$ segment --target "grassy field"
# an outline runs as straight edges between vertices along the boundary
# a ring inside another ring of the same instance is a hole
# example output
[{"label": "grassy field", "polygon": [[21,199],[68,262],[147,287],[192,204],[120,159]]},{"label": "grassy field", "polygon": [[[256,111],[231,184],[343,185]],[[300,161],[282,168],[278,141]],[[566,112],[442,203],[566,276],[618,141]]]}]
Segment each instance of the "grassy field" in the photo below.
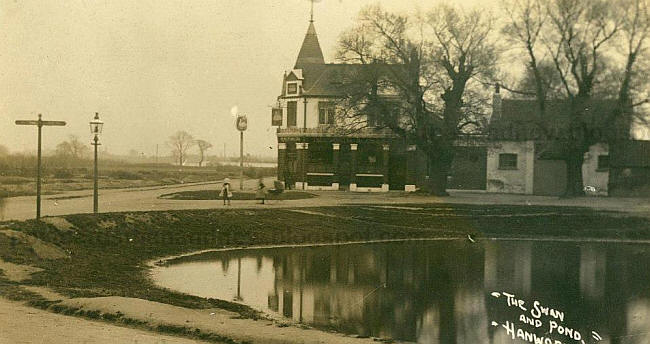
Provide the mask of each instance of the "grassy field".
[{"label": "grassy field", "polygon": [[[155,212],[91,214],[67,215],[58,226],[32,221],[3,223],[1,229],[23,233],[55,246],[62,252],[69,255],[70,259],[42,259],[30,242],[0,233],[0,258],[6,261],[39,267],[45,270],[34,275],[29,284],[47,286],[65,295],[77,297],[112,296],[133,297],[191,308],[205,308],[218,307],[238,312],[245,317],[258,317],[257,312],[245,306],[225,301],[185,295],[157,287],[149,280],[147,262],[167,256],[207,249],[261,245],[313,243],[328,243],[384,239],[457,237],[466,240],[468,234],[476,240],[485,237],[576,237],[630,239],[650,239],[650,219],[630,216],[624,214],[599,212],[588,209],[524,206],[484,206],[429,204],[425,205],[375,206],[369,205],[305,208],[298,212],[287,209],[240,209],[171,211]],[[36,304],[43,304],[36,296],[21,291],[17,283],[9,282],[0,276],[0,291],[5,295],[31,300]]]},{"label": "grassy field", "polygon": [[[166,185],[220,180],[226,177],[239,177],[238,166],[192,167],[187,166],[181,167],[163,164],[121,164],[108,166],[100,168],[99,181],[99,187],[103,189],[116,188],[127,188]],[[47,194],[54,194],[69,191],[92,189],[93,185],[93,177],[91,169],[84,167],[80,168],[56,169],[44,170],[42,184],[42,193]],[[29,170],[29,173],[16,171],[0,171],[0,197],[6,197],[35,195],[36,191],[35,176],[31,175],[33,171]],[[244,175],[249,178],[258,178],[264,176],[271,176],[275,174],[275,169],[268,168],[247,167]]]}]

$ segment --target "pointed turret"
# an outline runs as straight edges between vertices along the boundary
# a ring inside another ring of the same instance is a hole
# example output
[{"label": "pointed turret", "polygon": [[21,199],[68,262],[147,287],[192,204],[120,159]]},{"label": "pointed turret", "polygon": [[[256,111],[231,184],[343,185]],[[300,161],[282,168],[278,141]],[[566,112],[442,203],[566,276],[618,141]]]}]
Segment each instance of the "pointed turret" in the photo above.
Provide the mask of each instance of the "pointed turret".
[{"label": "pointed turret", "polygon": [[301,69],[303,66],[311,64],[325,64],[323,54],[319,43],[314,25],[312,20],[310,20],[310,23],[295,64],[295,69]]}]

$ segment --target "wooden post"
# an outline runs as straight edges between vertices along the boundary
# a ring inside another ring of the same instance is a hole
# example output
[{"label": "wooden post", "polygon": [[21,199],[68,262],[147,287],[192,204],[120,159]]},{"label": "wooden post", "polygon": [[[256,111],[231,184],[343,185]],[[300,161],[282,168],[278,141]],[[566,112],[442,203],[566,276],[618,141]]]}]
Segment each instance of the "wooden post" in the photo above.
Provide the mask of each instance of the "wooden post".
[{"label": "wooden post", "polygon": [[36,215],[37,222],[41,216],[41,175],[42,153],[42,125],[41,114],[39,114],[38,126],[37,155],[37,181],[36,188],[37,186]]},{"label": "wooden post", "polygon": [[240,178],[239,189],[242,190],[243,190],[243,180],[244,176],[243,171],[244,173],[243,156],[243,139],[244,141],[243,134],[244,134],[243,131],[240,131]]},{"label": "wooden post", "polygon": [[38,114],[38,120],[16,120],[15,123],[17,125],[33,125],[37,126],[38,130],[37,165],[37,176],[36,187],[37,191],[36,200],[36,220],[39,221],[41,216],[41,178],[42,142],[42,126],[65,126],[67,122],[63,121],[42,121],[42,114]]},{"label": "wooden post", "polygon": [[351,162],[350,183],[350,191],[356,191],[357,185],[356,181],[357,165],[357,154],[358,144],[354,143],[352,143],[351,145],[350,143]]}]

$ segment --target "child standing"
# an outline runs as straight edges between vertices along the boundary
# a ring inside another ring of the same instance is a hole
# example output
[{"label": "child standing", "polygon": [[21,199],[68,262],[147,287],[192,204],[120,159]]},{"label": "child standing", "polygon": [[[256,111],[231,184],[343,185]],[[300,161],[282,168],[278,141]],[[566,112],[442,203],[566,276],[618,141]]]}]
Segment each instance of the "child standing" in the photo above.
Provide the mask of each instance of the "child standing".
[{"label": "child standing", "polygon": [[222,186],[220,195],[223,199],[224,205],[231,205],[230,201],[232,197],[232,194],[230,184],[230,180],[229,178],[225,178]]}]

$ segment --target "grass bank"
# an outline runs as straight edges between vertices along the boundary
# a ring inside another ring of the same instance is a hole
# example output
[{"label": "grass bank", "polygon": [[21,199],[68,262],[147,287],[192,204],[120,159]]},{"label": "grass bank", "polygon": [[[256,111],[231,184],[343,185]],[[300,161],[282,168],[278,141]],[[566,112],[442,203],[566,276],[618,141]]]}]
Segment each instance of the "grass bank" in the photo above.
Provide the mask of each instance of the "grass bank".
[{"label": "grass bank", "polygon": [[[519,237],[579,237],[625,239],[650,239],[650,219],[580,208],[520,206],[485,206],[438,204],[421,205],[364,205],[292,209],[229,209],[147,212],[129,213],[83,214],[63,216],[58,225],[30,221],[4,223],[0,229],[0,258],[10,262],[35,266],[44,270],[34,274],[28,284],[47,286],[62,294],[72,297],[118,296],[139,298],[187,308],[221,308],[236,312],[245,317],[253,318],[260,317],[259,313],[243,305],[220,300],[191,296],[170,291],[157,287],[149,280],[147,262],[158,258],[201,250],[232,247],[313,243],[329,243],[367,240],[473,236],[477,240],[484,236]],[[23,236],[6,234],[7,229],[19,232],[66,253],[70,258],[58,259],[42,259],[33,245],[34,240],[22,240]],[[17,293],[15,284],[3,282],[0,288]],[[29,300],[31,295],[19,295]]]},{"label": "grass bank", "polygon": [[[115,164],[107,166],[100,166],[99,185],[100,189],[130,188],[169,185],[183,183],[203,182],[220,180],[226,177],[234,178],[239,176],[239,166],[221,166],[201,167],[185,166],[181,167],[167,164]],[[93,188],[93,175],[92,168],[86,167],[52,169],[44,168],[43,172],[42,187],[43,194],[55,194],[67,191],[87,190]],[[4,170],[0,169],[0,197],[29,196],[36,194],[35,170]],[[257,167],[246,167],[244,174],[246,178],[257,178],[275,175],[275,168]]]},{"label": "grass bank", "polygon": [[[186,191],[160,195],[160,198],[179,200],[221,200],[220,194],[220,190],[200,190],[196,191]],[[317,195],[311,193],[299,191],[285,191],[279,194],[266,193],[266,199],[271,200],[296,200],[307,199],[317,197]],[[257,195],[253,192],[245,192],[233,191],[233,196],[230,200],[255,200]]]}]

